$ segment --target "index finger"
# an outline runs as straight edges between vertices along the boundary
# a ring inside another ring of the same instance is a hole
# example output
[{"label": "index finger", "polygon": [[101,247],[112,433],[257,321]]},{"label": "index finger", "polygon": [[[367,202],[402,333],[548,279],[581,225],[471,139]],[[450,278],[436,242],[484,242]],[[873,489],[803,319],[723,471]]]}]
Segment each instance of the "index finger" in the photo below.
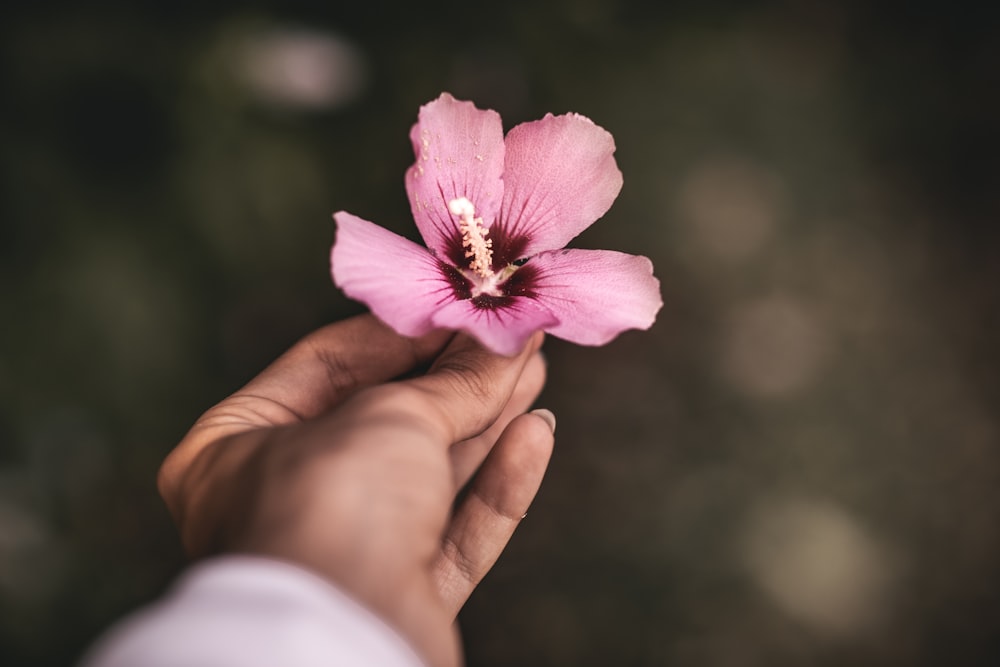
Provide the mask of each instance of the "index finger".
[{"label": "index finger", "polygon": [[300,420],[313,418],[337,406],[358,389],[390,380],[430,361],[444,346],[452,334],[446,331],[436,331],[419,338],[402,337],[369,313],[338,322],[319,329],[300,341],[229,399],[256,398],[275,403],[287,409],[291,422],[293,416]]}]

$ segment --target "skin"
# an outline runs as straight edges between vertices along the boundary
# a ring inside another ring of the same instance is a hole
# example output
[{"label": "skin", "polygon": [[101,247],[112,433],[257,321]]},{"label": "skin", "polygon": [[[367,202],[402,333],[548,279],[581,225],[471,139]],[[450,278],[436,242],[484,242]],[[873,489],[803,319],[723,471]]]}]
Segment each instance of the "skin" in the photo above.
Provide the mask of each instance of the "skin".
[{"label": "skin", "polygon": [[[332,324],[303,339],[245,387],[205,413],[162,464],[158,483],[188,552],[195,557],[228,552],[251,553],[289,561],[319,573],[383,617],[401,633],[430,665],[451,667],[462,664],[455,615],[497,559],[536,493],[552,452],[554,421],[546,411],[526,413],[544,386],[545,366],[539,351],[543,335],[537,334],[518,355],[509,358],[492,354],[467,337],[438,331],[418,339],[402,338],[369,315]],[[456,495],[467,483],[469,490],[456,505]],[[393,381],[406,373],[411,379]]]}]

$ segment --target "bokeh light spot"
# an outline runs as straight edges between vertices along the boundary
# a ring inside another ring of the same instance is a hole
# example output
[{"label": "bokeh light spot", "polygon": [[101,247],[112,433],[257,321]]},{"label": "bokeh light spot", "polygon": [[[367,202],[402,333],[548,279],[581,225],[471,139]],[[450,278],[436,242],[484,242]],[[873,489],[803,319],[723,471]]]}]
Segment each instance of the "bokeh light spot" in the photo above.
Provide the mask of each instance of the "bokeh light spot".
[{"label": "bokeh light spot", "polygon": [[725,261],[743,260],[757,253],[773,234],[786,208],[784,188],[778,176],[763,166],[746,158],[731,156],[713,156],[698,163],[683,177],[676,202],[681,219],[687,226],[700,251],[715,259]]},{"label": "bokeh light spot", "polygon": [[267,104],[303,110],[327,110],[344,106],[355,100],[363,90],[366,82],[366,67],[362,54],[351,42],[336,34],[313,29],[274,28],[245,36],[239,49],[235,64],[237,76],[255,97]]},{"label": "bokeh light spot", "polygon": [[892,579],[893,563],[888,550],[879,544],[846,512],[831,503],[801,500],[789,500],[759,507],[749,517],[743,555],[752,579],[778,608],[818,633],[830,638],[854,636],[877,625],[886,613]]},{"label": "bokeh light spot", "polygon": [[800,303],[790,297],[778,295],[738,305],[730,315],[720,357],[724,374],[735,388],[753,397],[775,397],[788,395],[805,387],[816,375],[828,351],[828,335],[812,313]]}]

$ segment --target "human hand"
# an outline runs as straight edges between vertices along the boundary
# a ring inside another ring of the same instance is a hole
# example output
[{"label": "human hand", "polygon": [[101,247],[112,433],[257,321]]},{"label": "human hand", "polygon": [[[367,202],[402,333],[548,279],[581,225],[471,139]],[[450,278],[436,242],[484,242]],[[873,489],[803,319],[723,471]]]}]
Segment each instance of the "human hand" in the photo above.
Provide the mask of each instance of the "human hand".
[{"label": "human hand", "polygon": [[[224,552],[256,553],[297,563],[323,575],[393,624],[433,666],[452,666],[462,663],[453,618],[500,554],[537,491],[554,444],[550,412],[526,413],[544,384],[545,368],[538,350],[543,338],[538,333],[521,353],[508,359],[488,352],[470,339],[440,331],[418,339],[402,338],[368,315],[327,326],[302,340],[244,388],[204,414],[162,465],[158,484],[188,551],[195,556]],[[398,383],[390,381],[434,360],[428,373]],[[472,479],[468,492],[454,508],[457,493]]]}]

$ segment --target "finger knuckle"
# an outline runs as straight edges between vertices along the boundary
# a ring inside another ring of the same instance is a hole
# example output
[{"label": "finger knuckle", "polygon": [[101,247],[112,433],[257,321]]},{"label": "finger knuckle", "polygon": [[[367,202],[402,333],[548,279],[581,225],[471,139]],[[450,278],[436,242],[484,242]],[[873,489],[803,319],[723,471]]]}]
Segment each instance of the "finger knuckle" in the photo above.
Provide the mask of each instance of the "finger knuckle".
[{"label": "finger knuckle", "polygon": [[462,549],[457,542],[450,538],[446,537],[442,542],[442,553],[449,563],[451,563],[456,573],[463,579],[473,586],[479,583],[484,575],[483,568]]},{"label": "finger knuckle", "polygon": [[440,362],[434,369],[434,373],[440,377],[446,379],[456,392],[479,399],[485,400],[490,398],[494,392],[494,387],[486,370],[481,363],[470,357],[463,355],[457,355]]},{"label": "finger knuckle", "polygon": [[319,334],[314,334],[304,339],[303,343],[315,358],[322,366],[326,374],[327,380],[334,395],[343,396],[353,392],[359,387],[361,381],[354,368],[343,355],[323,344]]}]

